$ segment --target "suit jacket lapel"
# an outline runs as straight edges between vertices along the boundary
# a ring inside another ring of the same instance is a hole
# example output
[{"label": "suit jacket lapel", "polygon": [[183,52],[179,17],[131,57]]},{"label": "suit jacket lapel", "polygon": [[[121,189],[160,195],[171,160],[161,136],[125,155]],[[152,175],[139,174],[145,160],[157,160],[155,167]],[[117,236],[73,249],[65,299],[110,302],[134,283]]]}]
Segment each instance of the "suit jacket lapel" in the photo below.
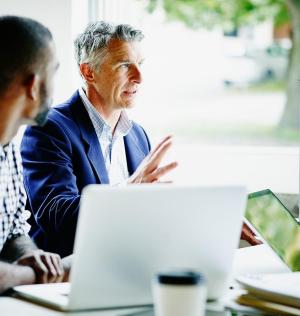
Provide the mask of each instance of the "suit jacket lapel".
[{"label": "suit jacket lapel", "polygon": [[138,141],[136,137],[131,130],[124,138],[125,149],[126,153],[127,163],[129,175],[132,175],[142,161],[145,157],[145,155],[140,148],[138,144]]},{"label": "suit jacket lapel", "polygon": [[73,96],[73,102],[71,102],[72,111],[75,118],[78,124],[78,126],[81,132],[82,138],[85,143],[86,152],[89,160],[92,165],[99,182],[103,184],[108,184],[109,180],[102,151],[94,128],[87,112],[77,91]]}]

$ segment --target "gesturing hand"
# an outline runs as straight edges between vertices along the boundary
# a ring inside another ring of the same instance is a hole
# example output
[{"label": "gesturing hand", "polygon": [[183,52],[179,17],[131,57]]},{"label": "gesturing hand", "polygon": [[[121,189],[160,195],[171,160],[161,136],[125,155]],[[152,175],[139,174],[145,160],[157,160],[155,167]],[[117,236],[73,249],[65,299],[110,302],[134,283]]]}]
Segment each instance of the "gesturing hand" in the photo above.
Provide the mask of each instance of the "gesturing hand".
[{"label": "gesturing hand", "polygon": [[172,144],[172,136],[167,136],[146,156],[138,168],[134,173],[128,180],[128,183],[149,183],[158,182],[160,178],[172,170],[177,167],[178,163],[176,162],[172,162],[159,168],[160,163],[168,150],[169,150]]},{"label": "gesturing hand", "polygon": [[44,250],[35,250],[30,253],[25,255],[18,259],[15,263],[20,265],[29,266],[35,271],[36,277],[36,283],[47,283],[62,282],[64,275],[64,271],[61,259],[59,255],[42,251]]}]

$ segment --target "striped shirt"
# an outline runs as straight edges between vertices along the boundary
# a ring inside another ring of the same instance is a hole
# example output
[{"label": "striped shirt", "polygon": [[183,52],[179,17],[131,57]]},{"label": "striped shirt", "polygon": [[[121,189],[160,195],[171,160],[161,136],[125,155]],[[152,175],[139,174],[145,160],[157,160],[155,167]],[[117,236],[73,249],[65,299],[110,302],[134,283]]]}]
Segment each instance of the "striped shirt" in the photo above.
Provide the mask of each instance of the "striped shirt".
[{"label": "striped shirt", "polygon": [[5,146],[0,146],[0,253],[7,240],[8,240],[14,237],[18,237],[22,235],[27,235],[30,228],[30,226],[26,221],[30,215],[29,211],[25,211],[26,197],[23,182],[21,159],[19,152],[12,142]]},{"label": "striped shirt", "polygon": [[116,126],[114,134],[112,135],[111,127],[107,124],[96,109],[89,100],[84,92],[83,88],[79,88],[79,94],[84,105],[88,113],[94,127],[102,152],[104,159],[109,180],[111,185],[115,185],[124,182],[129,176],[127,165],[126,155],[123,137],[127,135],[132,127],[132,123],[129,119],[125,111],[122,111],[120,117]]}]

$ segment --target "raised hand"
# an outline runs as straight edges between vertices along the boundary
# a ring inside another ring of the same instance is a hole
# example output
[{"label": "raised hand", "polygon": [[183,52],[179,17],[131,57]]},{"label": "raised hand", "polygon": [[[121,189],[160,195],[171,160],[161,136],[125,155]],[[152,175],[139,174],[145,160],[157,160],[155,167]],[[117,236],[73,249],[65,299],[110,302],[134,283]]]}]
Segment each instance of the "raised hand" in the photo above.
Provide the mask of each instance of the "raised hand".
[{"label": "raised hand", "polygon": [[160,178],[172,170],[177,167],[178,163],[176,162],[172,162],[161,167],[160,168],[160,164],[163,158],[172,145],[172,136],[169,135],[162,140],[145,158],[137,169],[132,176],[128,179],[128,183],[148,183],[159,182]]}]

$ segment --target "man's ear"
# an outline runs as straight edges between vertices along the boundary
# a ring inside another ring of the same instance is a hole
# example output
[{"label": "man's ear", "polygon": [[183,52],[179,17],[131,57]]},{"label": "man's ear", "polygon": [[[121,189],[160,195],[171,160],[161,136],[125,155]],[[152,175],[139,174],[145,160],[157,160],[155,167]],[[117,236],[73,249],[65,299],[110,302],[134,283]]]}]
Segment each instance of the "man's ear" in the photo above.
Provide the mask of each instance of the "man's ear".
[{"label": "man's ear", "polygon": [[40,93],[39,88],[40,90],[40,79],[38,75],[36,74],[31,74],[27,79],[25,83],[26,87],[26,91],[27,97],[31,99],[33,101],[37,101],[39,97]]},{"label": "man's ear", "polygon": [[26,119],[31,119],[35,116],[38,111],[40,99],[40,78],[37,74],[33,74],[27,77],[24,83],[25,85],[25,91],[27,100],[24,107],[23,112],[23,118]]},{"label": "man's ear", "polygon": [[91,83],[94,82],[94,72],[88,63],[83,63],[81,64],[80,65],[80,72],[83,78],[87,83]]}]

